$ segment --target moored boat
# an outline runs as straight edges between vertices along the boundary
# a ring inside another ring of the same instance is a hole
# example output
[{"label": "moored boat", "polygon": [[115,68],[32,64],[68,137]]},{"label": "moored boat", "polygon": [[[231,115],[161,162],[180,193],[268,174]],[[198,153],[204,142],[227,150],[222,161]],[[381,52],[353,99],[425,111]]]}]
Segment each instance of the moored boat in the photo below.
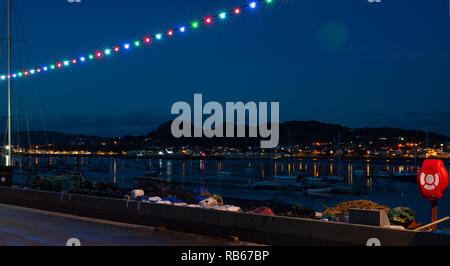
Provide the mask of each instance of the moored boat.
[{"label": "moored boat", "polygon": [[279,180],[290,181],[295,181],[297,180],[297,176],[275,176],[275,179]]},{"label": "moored boat", "polygon": [[301,180],[307,182],[324,182],[325,180],[324,178],[316,177],[304,177],[306,178],[302,178]]},{"label": "moored boat", "polygon": [[306,190],[306,193],[331,193],[333,191],[333,187],[325,187],[323,188],[311,188]]},{"label": "moored boat", "polygon": [[230,176],[233,174],[231,172],[227,171],[222,171],[218,172],[218,175],[221,176]]}]

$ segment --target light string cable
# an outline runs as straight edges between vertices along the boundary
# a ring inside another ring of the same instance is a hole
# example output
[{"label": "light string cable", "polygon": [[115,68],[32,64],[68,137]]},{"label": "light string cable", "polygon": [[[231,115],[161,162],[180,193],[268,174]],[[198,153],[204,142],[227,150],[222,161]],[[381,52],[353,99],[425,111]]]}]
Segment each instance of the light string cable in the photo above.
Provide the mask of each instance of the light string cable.
[{"label": "light string cable", "polygon": [[142,44],[149,45],[155,40],[158,41],[163,39],[163,36],[167,36],[171,37],[177,34],[183,34],[191,30],[198,29],[202,24],[210,25],[217,21],[224,20],[231,16],[239,16],[245,8],[252,10],[256,9],[262,5],[268,5],[274,2],[274,0],[255,0],[243,5],[239,6],[224,12],[222,12],[214,16],[203,17],[202,19],[193,21],[189,26],[183,26],[168,30],[166,33],[158,33],[153,35],[149,35],[140,40],[129,42],[110,48],[97,50],[94,52],[79,56],[71,60],[65,60],[18,72],[14,72],[9,75],[4,74],[0,76],[0,81],[11,79],[15,79],[24,78],[54,70],[62,69],[77,64],[84,64],[90,61],[99,60],[106,56],[110,56],[114,54],[117,54],[123,50],[126,51],[131,49],[140,47]]}]

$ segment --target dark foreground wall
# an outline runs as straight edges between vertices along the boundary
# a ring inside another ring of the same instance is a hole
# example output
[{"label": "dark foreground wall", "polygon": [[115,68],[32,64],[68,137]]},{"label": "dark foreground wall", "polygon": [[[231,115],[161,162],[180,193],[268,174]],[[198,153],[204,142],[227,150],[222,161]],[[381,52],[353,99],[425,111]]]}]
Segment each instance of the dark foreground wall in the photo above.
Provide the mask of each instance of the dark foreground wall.
[{"label": "dark foreground wall", "polygon": [[169,229],[215,236],[238,236],[241,240],[272,245],[365,245],[370,238],[376,238],[380,240],[382,245],[450,245],[450,237],[442,235],[395,230],[383,229],[376,227],[325,222],[303,219],[242,213],[238,213],[154,204],[86,196],[26,190],[14,188],[0,187],[0,203],[13,205],[86,217],[148,226],[165,227]]}]

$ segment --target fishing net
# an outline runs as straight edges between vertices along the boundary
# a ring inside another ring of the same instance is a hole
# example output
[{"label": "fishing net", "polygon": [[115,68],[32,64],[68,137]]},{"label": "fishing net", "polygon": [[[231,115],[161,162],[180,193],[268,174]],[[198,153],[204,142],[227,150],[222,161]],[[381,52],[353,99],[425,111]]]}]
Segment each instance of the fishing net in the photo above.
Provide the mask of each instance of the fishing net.
[{"label": "fishing net", "polygon": [[415,217],[415,211],[409,208],[405,207],[399,207],[392,209],[388,214],[388,216],[391,224],[396,225],[400,225],[406,227],[407,227],[414,221]]},{"label": "fishing net", "polygon": [[341,203],[335,207],[326,209],[323,215],[335,215],[343,213],[348,214],[350,209],[357,209],[378,210],[385,210],[387,214],[391,209],[390,208],[371,201],[365,200],[356,200],[358,201],[353,201],[345,202]]}]

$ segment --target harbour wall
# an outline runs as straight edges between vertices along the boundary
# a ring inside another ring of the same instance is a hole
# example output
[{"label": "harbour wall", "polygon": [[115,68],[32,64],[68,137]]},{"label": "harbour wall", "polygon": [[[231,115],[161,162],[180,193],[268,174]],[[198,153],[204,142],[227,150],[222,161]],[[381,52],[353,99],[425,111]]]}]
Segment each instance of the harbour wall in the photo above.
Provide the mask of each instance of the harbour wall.
[{"label": "harbour wall", "polygon": [[370,238],[378,238],[383,246],[399,246],[416,245],[420,246],[433,245],[450,245],[450,236],[437,234],[387,229],[370,226],[328,222],[296,218],[233,212],[156,204],[88,196],[28,190],[6,187],[0,187],[0,203],[91,218],[155,227],[163,227],[172,230],[222,237],[238,236],[240,240],[271,245],[347,245],[364,246]]}]

